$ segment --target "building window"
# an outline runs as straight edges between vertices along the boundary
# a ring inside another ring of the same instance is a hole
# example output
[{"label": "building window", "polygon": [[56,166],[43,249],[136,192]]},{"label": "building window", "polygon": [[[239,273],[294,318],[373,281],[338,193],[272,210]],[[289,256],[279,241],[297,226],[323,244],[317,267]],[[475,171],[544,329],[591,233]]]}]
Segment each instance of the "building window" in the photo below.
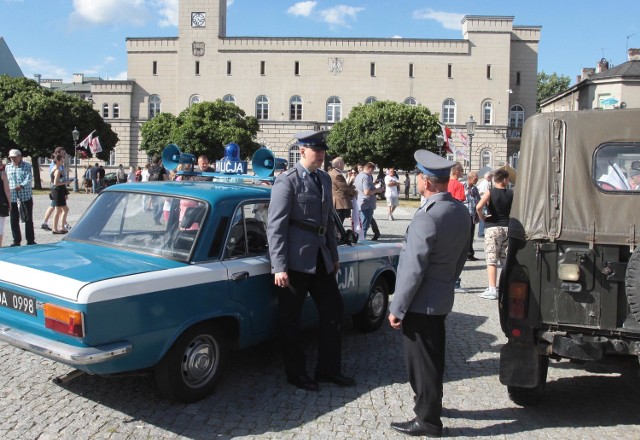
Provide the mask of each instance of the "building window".
[{"label": "building window", "polygon": [[265,75],[266,69],[266,61],[261,61],[260,64],[260,75]]},{"label": "building window", "polygon": [[409,78],[414,78],[414,65],[415,64],[411,63],[409,65]]},{"label": "building window", "polygon": [[159,96],[157,95],[151,95],[149,99],[149,119],[151,119],[156,116],[161,112],[161,101]]},{"label": "building window", "polygon": [[269,118],[269,102],[268,98],[264,95],[260,95],[256,100],[256,118],[260,120],[265,120]]},{"label": "building window", "polygon": [[194,95],[190,97],[189,104],[190,106],[202,102],[202,100],[200,96],[198,95]]},{"label": "building window", "polygon": [[326,109],[326,121],[333,123],[341,121],[342,106],[340,98],[333,96],[328,99]]},{"label": "building window", "polygon": [[447,75],[448,78],[452,78],[452,64],[448,64]]},{"label": "building window", "polygon": [[368,104],[372,104],[376,102],[377,102],[377,98],[373,96],[371,96],[367,98],[366,99],[364,103],[366,104],[364,105]]},{"label": "building window", "polygon": [[521,72],[517,72],[516,75],[516,85],[520,85],[521,81]]},{"label": "building window", "polygon": [[296,96],[291,97],[290,102],[290,120],[302,120],[303,101],[301,97],[296,95]]},{"label": "building window", "polygon": [[227,62],[227,74],[229,77],[232,73],[232,65],[230,60],[228,61]]},{"label": "building window", "polygon": [[293,144],[289,149],[289,167],[291,167],[295,165],[300,159],[300,155],[299,148],[298,144]]},{"label": "building window", "polygon": [[115,166],[116,164],[116,154],[115,149],[116,148],[112,149],[109,155],[109,160],[108,158],[107,165],[110,166]]},{"label": "building window", "polygon": [[487,167],[492,168],[492,154],[490,149],[483,149],[480,154],[480,169],[485,168]]},{"label": "building window", "polygon": [[153,61],[152,66],[152,73],[153,75],[157,75],[157,61]]},{"label": "building window", "polygon": [[295,61],[294,66],[294,74],[295,76],[299,76],[300,74],[300,63],[299,61]]},{"label": "building window", "polygon": [[446,124],[454,124],[456,120],[456,102],[452,99],[447,99],[443,102],[442,109],[442,122]]},{"label": "building window", "polygon": [[105,102],[102,106],[102,115],[103,119],[107,119],[109,116],[109,105],[106,103]]},{"label": "building window", "polygon": [[236,100],[234,96],[229,94],[225,95],[224,95],[222,100],[226,103],[230,103],[235,104],[236,102]]},{"label": "building window", "polygon": [[482,106],[482,124],[484,125],[488,125],[492,124],[493,118],[493,106],[491,101],[485,101]]},{"label": "building window", "polygon": [[491,65],[487,65],[486,74],[487,79],[492,79]]},{"label": "building window", "polygon": [[515,128],[522,127],[524,123],[525,115],[525,110],[520,104],[516,104],[511,107],[510,112],[509,126]]},{"label": "building window", "polygon": [[404,104],[414,106],[418,105],[417,101],[416,99],[412,97],[407,97],[403,102]]},{"label": "building window", "polygon": [[119,117],[119,104],[115,103],[112,107],[112,115],[114,119],[120,118]]},{"label": "building window", "polygon": [[200,63],[199,61],[195,61],[195,75],[200,75]]},{"label": "building window", "polygon": [[370,62],[370,75],[371,77],[375,77],[376,75],[376,63],[372,62],[371,64]]}]

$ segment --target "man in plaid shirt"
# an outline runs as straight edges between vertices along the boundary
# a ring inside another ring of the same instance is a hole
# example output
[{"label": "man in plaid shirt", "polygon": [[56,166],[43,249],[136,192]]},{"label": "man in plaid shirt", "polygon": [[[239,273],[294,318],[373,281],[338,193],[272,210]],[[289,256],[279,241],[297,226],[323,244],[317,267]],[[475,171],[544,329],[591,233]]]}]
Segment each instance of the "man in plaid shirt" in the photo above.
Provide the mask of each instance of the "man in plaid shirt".
[{"label": "man in plaid shirt", "polygon": [[[28,245],[36,244],[33,224],[32,173],[32,168],[30,164],[24,161],[20,151],[16,149],[12,149],[9,153],[10,161],[6,167],[6,173],[9,185],[11,196],[11,202],[10,221],[13,238],[13,242],[10,246],[20,246],[22,239],[19,222],[21,218],[25,223],[25,234]],[[20,209],[18,206],[19,201],[21,205]]]},{"label": "man in plaid shirt", "polygon": [[464,185],[464,191],[466,199],[464,203],[468,210],[471,218],[471,232],[469,244],[469,248],[467,260],[472,261],[476,261],[479,259],[474,256],[475,252],[473,246],[475,228],[475,224],[479,221],[478,215],[476,211],[476,206],[480,199],[479,191],[476,186],[475,186],[478,180],[478,176],[476,172],[472,171],[467,174],[467,181]]}]

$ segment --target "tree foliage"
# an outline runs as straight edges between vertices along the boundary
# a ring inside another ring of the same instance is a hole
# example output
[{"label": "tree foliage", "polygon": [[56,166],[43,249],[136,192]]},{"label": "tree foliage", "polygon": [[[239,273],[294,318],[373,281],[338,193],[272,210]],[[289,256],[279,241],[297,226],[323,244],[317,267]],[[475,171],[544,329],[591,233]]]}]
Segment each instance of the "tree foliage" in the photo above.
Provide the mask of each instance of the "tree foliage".
[{"label": "tree foliage", "polygon": [[394,166],[399,169],[411,170],[415,167],[414,152],[419,149],[427,149],[436,152],[436,136],[440,131],[437,115],[431,113],[428,108],[421,106],[414,106],[388,101],[379,101],[374,103],[359,105],[353,108],[348,117],[337,123],[330,132],[327,139],[330,154],[342,156],[346,163],[353,164],[363,161],[370,161],[381,167]]},{"label": "tree foliage", "polygon": [[562,92],[568,88],[571,80],[567,75],[557,75],[556,73],[548,74],[542,71],[537,74],[537,111],[540,112],[540,103],[549,98]]},{"label": "tree foliage", "polygon": [[244,111],[234,104],[218,100],[194,104],[180,113],[177,118],[165,114],[161,114],[145,123],[142,128],[142,139],[141,150],[146,151],[148,155],[159,154],[168,143],[176,143],[182,151],[198,155],[204,154],[213,160],[224,156],[224,145],[233,142],[239,145],[242,158],[249,158],[259,146],[253,140],[256,136],[259,129],[259,123],[255,117],[246,116]]}]

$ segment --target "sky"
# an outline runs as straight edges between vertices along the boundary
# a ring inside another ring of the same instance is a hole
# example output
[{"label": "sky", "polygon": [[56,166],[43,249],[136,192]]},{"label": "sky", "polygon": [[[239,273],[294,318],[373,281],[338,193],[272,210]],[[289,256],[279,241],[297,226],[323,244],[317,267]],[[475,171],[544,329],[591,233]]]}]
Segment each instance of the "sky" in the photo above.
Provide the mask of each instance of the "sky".
[{"label": "sky", "polygon": [[[341,38],[411,38],[462,39],[461,20],[464,15],[514,16],[514,25],[542,26],[539,48],[539,71],[569,76],[572,85],[583,67],[593,67],[604,57],[614,66],[626,62],[626,48],[640,48],[640,0],[610,0],[606,2],[589,0],[468,0],[441,2],[421,0],[228,0],[227,36],[295,36]],[[4,38],[26,77],[31,78],[37,73],[48,79],[61,79],[70,83],[74,72],[106,79],[126,79],[127,61],[125,39],[129,37],[177,37],[177,18],[178,0],[0,0],[0,37]]]}]

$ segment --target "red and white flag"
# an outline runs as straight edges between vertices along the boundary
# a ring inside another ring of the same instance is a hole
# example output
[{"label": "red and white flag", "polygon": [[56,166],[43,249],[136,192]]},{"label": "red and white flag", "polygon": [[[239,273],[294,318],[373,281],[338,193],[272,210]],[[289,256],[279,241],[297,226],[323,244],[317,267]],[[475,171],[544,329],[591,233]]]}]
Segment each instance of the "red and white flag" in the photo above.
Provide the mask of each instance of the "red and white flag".
[{"label": "red and white flag", "polygon": [[95,130],[94,130],[84,139],[75,147],[78,149],[82,149],[87,150],[90,146],[91,141],[94,133],[95,133]]},{"label": "red and white flag", "polygon": [[91,151],[94,156],[96,154],[103,151],[102,150],[98,135],[90,140],[89,145]]},{"label": "red and white flag", "polygon": [[445,151],[446,151],[453,154],[454,152],[455,146],[453,145],[452,134],[452,130],[444,124],[438,123],[441,127],[444,140],[444,145]]}]

